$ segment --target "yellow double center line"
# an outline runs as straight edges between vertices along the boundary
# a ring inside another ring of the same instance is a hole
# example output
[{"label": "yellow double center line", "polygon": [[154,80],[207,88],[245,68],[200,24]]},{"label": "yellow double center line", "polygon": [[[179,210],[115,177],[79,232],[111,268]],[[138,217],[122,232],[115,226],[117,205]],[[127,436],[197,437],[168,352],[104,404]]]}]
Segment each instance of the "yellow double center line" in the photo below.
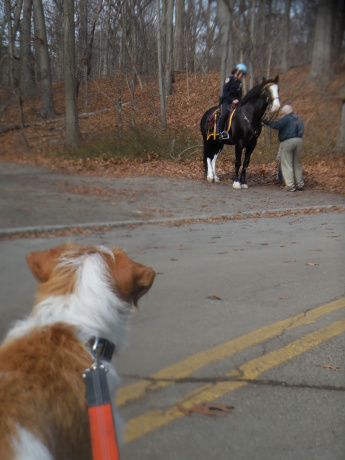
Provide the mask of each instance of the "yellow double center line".
[{"label": "yellow double center line", "polygon": [[[253,380],[267,370],[292,358],[345,331],[345,318],[305,336],[278,350],[272,352],[243,364],[236,373],[230,372],[226,377],[236,377],[237,381],[226,381],[205,385],[198,389],[189,393],[174,406],[164,411],[151,411],[128,421],[126,425],[126,443],[185,415],[178,407],[188,409],[201,402],[208,402],[218,398],[227,393],[246,385],[248,380]],[[141,380],[133,384],[119,389],[116,404],[122,406],[129,402],[144,396],[146,392],[160,389],[169,386],[178,380],[186,377],[196,370],[214,362],[227,358],[243,350],[251,347],[301,325],[311,324],[322,316],[345,307],[345,297],[336,301],[316,308],[305,313],[275,323],[256,330],[208,350],[192,355],[185,360],[168,367],[154,374],[147,380]]]}]

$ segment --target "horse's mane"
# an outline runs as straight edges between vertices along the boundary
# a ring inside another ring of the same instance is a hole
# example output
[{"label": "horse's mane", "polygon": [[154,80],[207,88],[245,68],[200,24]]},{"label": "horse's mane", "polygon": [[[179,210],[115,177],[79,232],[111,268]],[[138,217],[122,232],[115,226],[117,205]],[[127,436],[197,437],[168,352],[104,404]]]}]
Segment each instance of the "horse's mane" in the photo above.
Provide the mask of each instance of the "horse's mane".
[{"label": "horse's mane", "polygon": [[255,99],[261,96],[263,87],[268,83],[272,83],[275,81],[271,80],[266,80],[268,81],[263,80],[259,85],[255,86],[250,90],[246,93],[246,94],[241,100],[239,104],[239,105],[243,105],[247,103],[249,101],[253,99]]}]

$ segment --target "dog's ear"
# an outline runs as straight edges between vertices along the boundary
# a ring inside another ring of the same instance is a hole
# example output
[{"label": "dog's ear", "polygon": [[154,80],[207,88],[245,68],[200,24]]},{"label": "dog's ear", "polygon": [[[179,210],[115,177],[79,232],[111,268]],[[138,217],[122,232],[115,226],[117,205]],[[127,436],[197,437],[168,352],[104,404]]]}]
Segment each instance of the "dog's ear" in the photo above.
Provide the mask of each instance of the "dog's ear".
[{"label": "dog's ear", "polygon": [[56,266],[57,260],[61,255],[63,246],[59,246],[59,247],[52,249],[44,251],[34,252],[27,254],[26,259],[28,265],[33,275],[38,282],[44,282],[48,281],[55,266]]},{"label": "dog's ear", "polygon": [[122,251],[114,248],[113,252],[115,257],[115,263],[112,268],[112,272],[115,283],[115,287],[121,297],[127,301],[132,301],[137,308],[138,301],[152,286],[155,276],[155,271],[149,267],[133,261]]}]

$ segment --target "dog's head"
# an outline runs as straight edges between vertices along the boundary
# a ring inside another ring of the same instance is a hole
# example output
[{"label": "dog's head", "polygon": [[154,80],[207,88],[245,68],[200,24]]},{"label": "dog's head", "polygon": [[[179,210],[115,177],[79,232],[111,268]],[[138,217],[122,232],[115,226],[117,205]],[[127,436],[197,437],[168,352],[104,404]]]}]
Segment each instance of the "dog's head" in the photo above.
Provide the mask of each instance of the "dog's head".
[{"label": "dog's head", "polygon": [[50,296],[68,295],[75,292],[80,271],[88,265],[89,283],[93,282],[97,276],[106,276],[108,285],[119,298],[127,303],[138,305],[138,300],[151,288],[156,274],[153,269],[132,260],[122,251],[118,249],[110,250],[104,247],[98,247],[69,243],[49,250],[30,253],[26,257],[29,268],[39,284],[38,303]]}]

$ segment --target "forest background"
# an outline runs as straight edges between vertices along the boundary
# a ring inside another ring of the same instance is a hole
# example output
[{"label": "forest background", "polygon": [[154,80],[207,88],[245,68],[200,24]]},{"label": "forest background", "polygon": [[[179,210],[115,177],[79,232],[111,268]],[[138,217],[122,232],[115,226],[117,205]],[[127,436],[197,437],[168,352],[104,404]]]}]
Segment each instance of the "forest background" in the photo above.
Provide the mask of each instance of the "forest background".
[{"label": "forest background", "polygon": [[[218,103],[223,81],[238,62],[244,62],[249,69],[244,88],[245,92],[265,78],[279,76],[281,105],[290,103],[305,122],[303,162],[307,186],[342,194],[345,174],[345,0],[0,0],[0,160],[36,164],[80,174],[125,175],[165,175],[173,177],[203,178],[200,119],[205,110]],[[276,182],[276,157],[278,146],[276,133],[265,127],[260,137],[248,171],[248,179],[257,183],[272,184]],[[230,180],[233,167],[233,147],[226,147],[217,162],[221,180]]]}]

